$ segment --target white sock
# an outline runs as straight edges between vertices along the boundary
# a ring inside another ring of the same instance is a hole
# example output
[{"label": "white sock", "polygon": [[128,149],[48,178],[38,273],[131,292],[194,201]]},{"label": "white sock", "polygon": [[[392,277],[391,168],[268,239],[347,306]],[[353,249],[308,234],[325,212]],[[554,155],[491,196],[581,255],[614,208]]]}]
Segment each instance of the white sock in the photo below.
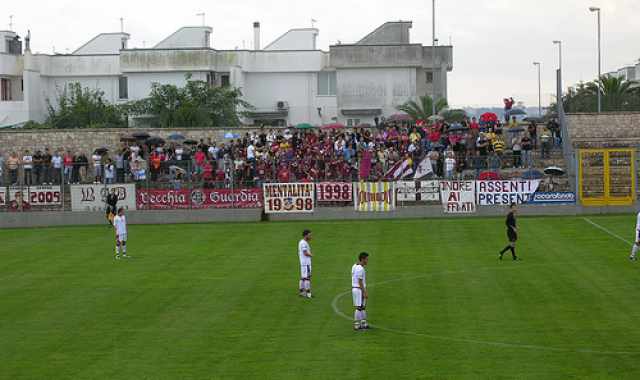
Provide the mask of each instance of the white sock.
[{"label": "white sock", "polygon": [[127,249],[126,250],[126,245],[123,245],[122,250],[124,255],[126,255]]},{"label": "white sock", "polygon": [[355,310],[354,315],[354,325],[359,327],[361,319],[361,312],[359,310]]},{"label": "white sock", "polygon": [[304,280],[300,280],[299,283],[299,289],[301,293],[304,291]]},{"label": "white sock", "polygon": [[120,247],[118,246],[117,245],[115,251],[116,255],[119,255],[120,253]]},{"label": "white sock", "polygon": [[309,294],[311,291],[311,282],[310,280],[306,280],[305,283],[305,289]]},{"label": "white sock", "polygon": [[636,258],[638,250],[639,250],[639,246],[636,244],[635,243],[632,249],[632,253],[631,256],[632,258]]},{"label": "white sock", "polygon": [[367,326],[367,314],[366,310],[363,310],[361,313],[362,324],[363,326]]}]

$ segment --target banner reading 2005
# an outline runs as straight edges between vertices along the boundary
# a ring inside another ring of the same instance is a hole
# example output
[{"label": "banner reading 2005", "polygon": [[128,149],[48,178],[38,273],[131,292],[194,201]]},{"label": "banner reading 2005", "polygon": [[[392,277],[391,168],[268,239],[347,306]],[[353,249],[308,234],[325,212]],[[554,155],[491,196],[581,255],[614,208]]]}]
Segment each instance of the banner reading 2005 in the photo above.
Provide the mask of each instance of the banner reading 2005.
[{"label": "banner reading 2005", "polygon": [[263,185],[265,210],[266,213],[313,213],[315,204],[314,195],[316,186],[312,183],[271,183]]},{"label": "banner reading 2005", "polygon": [[370,211],[379,212],[391,211],[395,209],[396,205],[395,183],[391,182],[380,182],[376,183],[358,182],[355,188],[355,196],[354,205],[356,211],[366,212]]}]

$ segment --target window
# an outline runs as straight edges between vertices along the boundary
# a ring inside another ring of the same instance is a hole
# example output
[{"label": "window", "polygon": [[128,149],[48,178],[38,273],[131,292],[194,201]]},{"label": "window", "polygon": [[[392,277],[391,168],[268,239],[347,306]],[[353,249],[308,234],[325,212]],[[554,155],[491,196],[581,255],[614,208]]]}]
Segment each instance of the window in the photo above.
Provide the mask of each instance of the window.
[{"label": "window", "polygon": [[119,99],[128,99],[128,78],[122,75],[119,79]]},{"label": "window", "polygon": [[206,79],[207,83],[210,87],[214,87],[216,83],[216,73],[214,72],[208,72],[206,76]]},{"label": "window", "polygon": [[429,84],[433,83],[434,77],[434,76],[433,72],[427,72],[426,75],[426,83]]},{"label": "window", "polygon": [[347,119],[347,126],[350,127],[356,127],[360,125],[360,119]]},{"label": "window", "polygon": [[3,78],[1,79],[0,80],[0,101],[10,101],[12,100],[11,93],[11,83],[9,79]]},{"label": "window", "polygon": [[221,87],[229,87],[230,85],[230,76],[228,75],[222,75],[221,78]]},{"label": "window", "polygon": [[336,94],[337,81],[336,76],[336,71],[327,71],[323,72],[318,72],[318,96],[335,96]]}]

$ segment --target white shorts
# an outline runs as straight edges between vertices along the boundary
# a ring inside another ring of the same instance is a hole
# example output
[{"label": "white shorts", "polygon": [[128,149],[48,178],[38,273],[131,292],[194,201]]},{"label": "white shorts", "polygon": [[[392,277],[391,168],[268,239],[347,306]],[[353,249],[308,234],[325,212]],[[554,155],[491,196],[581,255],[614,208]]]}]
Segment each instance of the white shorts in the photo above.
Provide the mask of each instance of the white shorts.
[{"label": "white shorts", "polygon": [[635,243],[640,242],[640,230],[637,230],[636,233],[635,239]]},{"label": "white shorts", "polygon": [[312,272],[312,268],[310,264],[308,265],[301,265],[301,279],[310,279],[311,277]]},{"label": "white shorts", "polygon": [[362,307],[362,308],[366,307],[366,299],[364,299],[362,289],[358,288],[352,288],[352,293],[353,303],[354,307]]},{"label": "white shorts", "polygon": [[127,240],[127,234],[125,233],[123,234],[119,234],[116,236],[116,240],[122,242],[126,242]]}]

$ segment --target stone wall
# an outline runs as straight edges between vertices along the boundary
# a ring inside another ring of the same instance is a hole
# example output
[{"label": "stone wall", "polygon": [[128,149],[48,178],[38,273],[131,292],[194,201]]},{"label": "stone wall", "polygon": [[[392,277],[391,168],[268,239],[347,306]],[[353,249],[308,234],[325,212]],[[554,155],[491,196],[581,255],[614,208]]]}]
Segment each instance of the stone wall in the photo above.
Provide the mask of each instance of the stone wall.
[{"label": "stone wall", "polygon": [[213,141],[220,142],[225,141],[224,136],[227,132],[237,133],[242,135],[256,128],[218,129],[211,128],[193,129],[139,129],[129,128],[127,129],[78,129],[56,130],[0,130],[0,153],[5,156],[12,152],[21,153],[27,149],[32,152],[48,148],[52,151],[59,149],[69,149],[75,152],[81,151],[89,153],[98,148],[105,147],[112,151],[122,146],[120,138],[138,132],[145,132],[153,136],[158,136],[166,140],[171,133],[180,133],[188,139],[193,139],[198,141],[203,138],[206,142],[210,137]]},{"label": "stone wall", "polygon": [[623,112],[617,113],[588,114],[584,113],[567,115],[567,127],[572,141],[575,148],[597,148],[620,147],[637,147],[640,143],[640,112]]}]

